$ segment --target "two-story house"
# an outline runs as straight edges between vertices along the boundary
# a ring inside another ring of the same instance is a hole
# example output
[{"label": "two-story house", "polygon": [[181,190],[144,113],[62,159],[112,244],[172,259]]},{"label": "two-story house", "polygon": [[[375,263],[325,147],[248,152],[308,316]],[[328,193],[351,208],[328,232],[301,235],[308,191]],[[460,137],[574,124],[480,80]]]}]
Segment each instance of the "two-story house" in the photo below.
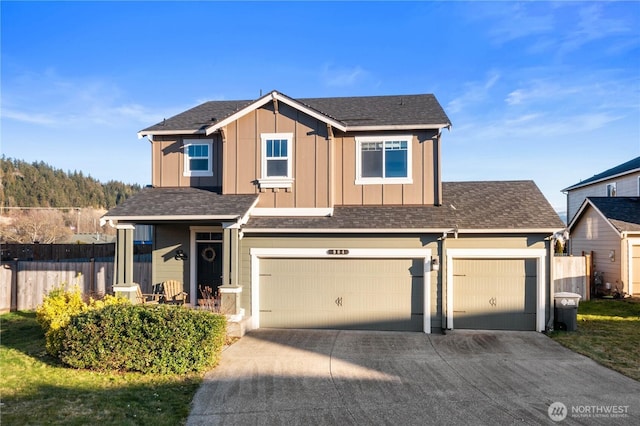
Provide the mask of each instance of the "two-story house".
[{"label": "two-story house", "polygon": [[152,143],[152,186],[109,211],[104,218],[118,228],[116,284],[127,286],[132,280],[132,229],[134,224],[154,225],[152,282],[181,279],[194,305],[200,285],[213,285],[221,293],[223,308],[248,328],[269,327],[437,331],[456,328],[544,330],[550,319],[550,237],[565,226],[533,181],[441,182],[441,134],[451,123],[433,94],[412,95],[294,99],[275,90],[255,100],[207,102],[139,132]]},{"label": "two-story house", "polygon": [[595,294],[627,294],[640,296],[640,156],[630,160],[562,190],[567,194],[569,241],[570,253],[574,255],[589,254],[593,271],[598,273],[598,288],[592,287]]}]

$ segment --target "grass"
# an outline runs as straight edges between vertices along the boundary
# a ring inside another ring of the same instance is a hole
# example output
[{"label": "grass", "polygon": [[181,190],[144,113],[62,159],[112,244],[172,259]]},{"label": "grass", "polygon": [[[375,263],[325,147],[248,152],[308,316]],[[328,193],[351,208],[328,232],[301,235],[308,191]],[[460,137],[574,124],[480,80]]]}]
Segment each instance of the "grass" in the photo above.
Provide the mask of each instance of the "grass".
[{"label": "grass", "polygon": [[68,368],[46,353],[43,331],[36,321],[34,312],[23,311],[0,315],[0,423],[10,425],[82,425],[91,424],[110,425],[177,425],[186,423],[191,401],[205,373],[175,376],[128,373],[102,373]]},{"label": "grass", "polygon": [[607,367],[640,381],[640,298],[632,298],[628,299],[597,299],[578,303],[577,331],[573,332],[555,331],[549,334],[551,338],[568,348],[586,356]]}]

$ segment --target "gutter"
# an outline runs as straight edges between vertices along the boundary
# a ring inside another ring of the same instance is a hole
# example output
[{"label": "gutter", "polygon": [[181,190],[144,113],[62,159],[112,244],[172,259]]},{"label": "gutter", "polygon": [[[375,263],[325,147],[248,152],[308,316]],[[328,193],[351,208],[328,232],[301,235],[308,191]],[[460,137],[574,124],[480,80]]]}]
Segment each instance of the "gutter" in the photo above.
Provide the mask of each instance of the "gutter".
[{"label": "gutter", "polygon": [[445,239],[447,234],[455,233],[456,239],[458,234],[494,234],[498,233],[503,234],[552,234],[564,228],[524,229],[452,229],[451,227],[443,228],[312,228],[254,228],[248,227],[242,229],[246,233],[348,233],[362,233],[373,234],[377,233],[384,234],[388,233],[409,234],[413,234],[417,233],[424,234],[443,234]]}]

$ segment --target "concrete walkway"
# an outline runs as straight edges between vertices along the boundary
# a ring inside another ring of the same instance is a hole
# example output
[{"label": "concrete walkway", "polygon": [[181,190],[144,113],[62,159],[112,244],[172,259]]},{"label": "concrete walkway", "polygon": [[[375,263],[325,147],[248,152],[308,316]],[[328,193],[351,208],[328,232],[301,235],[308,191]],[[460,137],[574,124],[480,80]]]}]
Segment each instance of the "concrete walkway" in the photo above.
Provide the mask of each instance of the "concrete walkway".
[{"label": "concrete walkway", "polygon": [[427,335],[420,333],[319,330],[283,330],[262,329],[251,332],[224,351],[220,365],[208,374],[195,396],[187,425],[369,425],[482,424],[491,425],[516,424],[554,424],[548,412],[552,403],[551,411],[559,424],[640,424],[640,383],[599,365],[560,346],[543,334],[532,332],[457,331],[446,335]]}]

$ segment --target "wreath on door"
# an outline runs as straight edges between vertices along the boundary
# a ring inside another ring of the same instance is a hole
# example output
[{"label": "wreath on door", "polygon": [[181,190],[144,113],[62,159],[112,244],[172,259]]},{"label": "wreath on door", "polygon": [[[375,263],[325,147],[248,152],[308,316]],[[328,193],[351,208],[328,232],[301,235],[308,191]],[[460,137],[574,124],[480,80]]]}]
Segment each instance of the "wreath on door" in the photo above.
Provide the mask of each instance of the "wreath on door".
[{"label": "wreath on door", "polygon": [[206,261],[209,262],[213,262],[216,256],[215,250],[210,246],[204,248],[201,253],[201,257]]}]

